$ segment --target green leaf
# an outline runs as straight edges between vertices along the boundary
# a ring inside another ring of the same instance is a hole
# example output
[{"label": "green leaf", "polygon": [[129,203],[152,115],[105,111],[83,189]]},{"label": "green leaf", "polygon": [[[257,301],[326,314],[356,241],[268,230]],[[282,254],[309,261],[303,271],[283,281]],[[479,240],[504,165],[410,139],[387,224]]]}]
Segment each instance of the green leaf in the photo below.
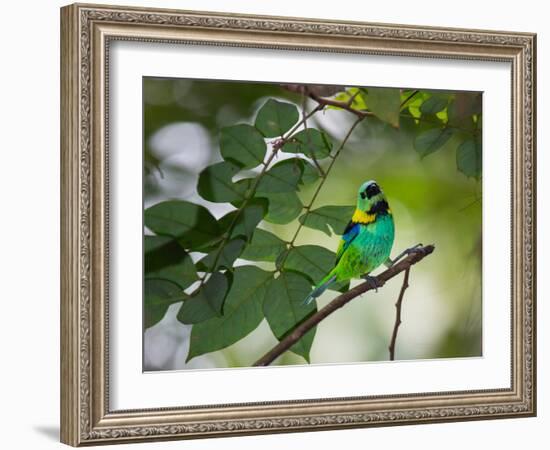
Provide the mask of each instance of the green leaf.
[{"label": "green leaf", "polygon": [[313,157],[317,159],[322,159],[327,157],[330,153],[332,149],[332,143],[326,134],[321,132],[316,129],[308,128],[293,135],[289,140],[282,148],[283,151],[290,153],[302,153],[309,157]]},{"label": "green leaf", "polygon": [[424,157],[438,150],[451,138],[455,131],[451,128],[433,128],[419,134],[414,141],[414,147],[419,154]]},{"label": "green leaf", "polygon": [[243,198],[230,203],[237,208],[241,206],[245,199],[251,196],[252,192],[252,188],[255,182],[255,178],[245,178],[235,181],[236,189],[243,194]]},{"label": "green leaf", "polygon": [[245,190],[243,186],[232,182],[232,178],[239,172],[240,168],[236,163],[224,161],[212,165],[203,170],[200,175],[197,189],[199,194],[205,199],[214,202],[230,202],[243,200]]},{"label": "green leaf", "polygon": [[[356,95],[363,90],[361,88],[353,87],[348,89],[345,92],[341,92],[335,96],[335,100],[342,102],[347,103],[353,98],[351,105],[353,108],[361,110],[366,110],[367,106],[365,102],[365,98],[361,95]],[[333,109],[342,109],[337,106],[328,106],[328,108]]]},{"label": "green leaf", "polygon": [[355,210],[355,206],[323,206],[323,207],[310,211],[309,214],[303,214],[299,219],[300,223],[310,228],[322,231],[329,236],[331,236],[330,226],[336,235],[342,235]]},{"label": "green leaf", "polygon": [[381,120],[388,123],[392,126],[396,128],[399,126],[400,102],[400,90],[396,88],[374,88],[368,88],[367,103],[369,110]]},{"label": "green leaf", "polygon": [[290,103],[278,101],[270,98],[260,109],[256,117],[255,126],[265,137],[270,138],[281,136],[293,126],[299,120],[299,114],[295,105]]},{"label": "green leaf", "polygon": [[[200,271],[214,272],[221,268],[232,270],[234,261],[240,256],[246,241],[240,237],[229,241],[224,245],[222,249],[216,248],[209,253],[196,264]],[[214,264],[217,259],[215,267]]]},{"label": "green leaf", "polygon": [[260,269],[255,266],[240,266],[235,269],[233,282],[224,303],[223,315],[195,324],[192,329],[190,341],[190,345],[187,362],[196,356],[222,349],[231,345],[246,336],[258,326],[263,318],[262,306],[268,284],[273,278],[273,274]]},{"label": "green leaf", "polygon": [[254,233],[251,241],[241,256],[244,259],[252,261],[262,261],[275,262],[277,257],[286,247],[286,243],[273,234],[265,230],[257,228]]},{"label": "green leaf", "polygon": [[303,167],[304,165],[301,181],[304,185],[312,184],[318,180],[320,176],[318,169],[308,162],[307,161],[303,161]]},{"label": "green leaf", "polygon": [[178,312],[177,319],[184,324],[192,324],[199,323],[217,316],[221,316],[222,307],[229,285],[226,275],[218,272],[214,272],[198,293],[184,302]]},{"label": "green leaf", "polygon": [[468,177],[480,178],[482,171],[482,156],[481,139],[472,140],[474,139],[468,139],[458,146],[456,153],[456,160],[458,169]]},{"label": "green leaf", "polygon": [[425,115],[433,115],[441,111],[446,107],[448,103],[448,99],[444,97],[436,95],[433,95],[421,104],[420,109],[421,113]]},{"label": "green leaf", "polygon": [[235,219],[230,238],[242,236],[248,241],[254,232],[257,226],[267,212],[267,202],[261,200],[264,199],[254,199],[247,204],[241,211],[240,213],[236,210],[229,213],[222,217],[219,222],[222,229],[227,232]]},{"label": "green leaf", "polygon": [[165,314],[171,304],[179,302],[187,298],[187,296],[178,285],[169,281],[160,279],[144,279],[144,327],[149,328],[161,321]]},{"label": "green leaf", "polygon": [[323,247],[315,245],[304,245],[291,248],[288,252],[284,265],[284,269],[295,271],[305,275],[315,284],[319,283],[324,276],[333,268],[336,257],[334,253]]},{"label": "green leaf", "polygon": [[[172,259],[177,255],[178,257],[182,257],[187,254],[180,245],[173,238],[166,236],[160,236],[144,235],[144,254],[149,254],[151,258],[150,268],[154,269],[168,265],[173,262]],[[161,258],[157,261],[153,261],[153,257],[162,257],[167,254],[172,256],[172,258]],[[145,271],[148,271],[147,266]]]},{"label": "green leaf", "polygon": [[448,124],[448,110],[449,109],[445,108],[444,109],[436,113],[435,117],[440,120],[443,124]]},{"label": "green leaf", "polygon": [[[415,96],[406,103],[404,111],[408,110],[411,116],[418,119],[422,116],[420,109],[421,105],[430,97],[430,93],[420,91],[415,94]],[[407,97],[409,96],[411,92],[408,92]]]},{"label": "green leaf", "polygon": [[257,191],[259,193],[277,193],[292,192],[297,190],[298,186],[301,181],[304,170],[304,162],[298,158],[292,158],[280,162],[276,164],[267,171],[265,173],[258,184]]},{"label": "green leaf", "polygon": [[[309,281],[299,274],[288,272],[282,272],[280,276],[269,284],[263,305],[263,312],[274,335],[281,340],[305,319],[316,311],[315,301],[308,305],[304,305],[304,300],[311,291],[311,286]],[[291,351],[303,357],[309,362],[310,358],[310,351],[315,335],[316,327],[314,327],[290,348]]]},{"label": "green leaf", "polygon": [[170,281],[177,284],[181,289],[185,289],[198,279],[195,267],[191,258],[177,242],[173,238],[165,236],[145,236],[144,243],[144,266],[145,278],[162,279]]},{"label": "green leaf", "polygon": [[202,245],[218,237],[222,233],[216,220],[205,207],[188,202],[172,200],[159,203],[147,209],[144,214],[145,225],[154,232],[159,235],[170,236],[177,239],[182,246],[187,249],[197,249]]},{"label": "green leaf", "polygon": [[268,210],[265,219],[266,221],[277,224],[286,224],[297,218],[303,208],[301,201],[296,192],[290,192],[286,193],[270,193],[272,194],[263,193],[259,195],[268,199]]},{"label": "green leaf", "polygon": [[254,168],[263,162],[266,154],[266,145],[263,137],[256,128],[245,124],[241,124],[229,127],[222,128],[220,138],[220,149],[222,157],[226,160],[235,162],[243,168]]}]

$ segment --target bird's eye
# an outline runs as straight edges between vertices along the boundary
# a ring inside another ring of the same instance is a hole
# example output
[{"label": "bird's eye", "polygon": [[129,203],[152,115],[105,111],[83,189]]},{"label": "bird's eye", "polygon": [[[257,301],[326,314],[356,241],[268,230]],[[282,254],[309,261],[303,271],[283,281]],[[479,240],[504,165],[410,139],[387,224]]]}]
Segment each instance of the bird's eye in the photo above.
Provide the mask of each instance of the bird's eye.
[{"label": "bird's eye", "polygon": [[376,183],[372,183],[366,188],[365,193],[366,195],[369,199],[378,194],[381,192],[379,187]]}]

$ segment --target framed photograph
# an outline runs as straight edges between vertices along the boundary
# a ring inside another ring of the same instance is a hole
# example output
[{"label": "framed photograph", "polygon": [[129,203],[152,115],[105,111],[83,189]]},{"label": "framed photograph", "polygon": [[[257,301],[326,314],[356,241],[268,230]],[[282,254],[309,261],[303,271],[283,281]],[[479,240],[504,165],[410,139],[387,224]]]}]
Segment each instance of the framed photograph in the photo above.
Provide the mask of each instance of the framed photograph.
[{"label": "framed photograph", "polygon": [[528,33],[456,29],[75,4],[61,9],[62,166],[61,441],[74,446],[98,444],[530,416],[536,415],[535,282],[535,135],[536,35]]}]

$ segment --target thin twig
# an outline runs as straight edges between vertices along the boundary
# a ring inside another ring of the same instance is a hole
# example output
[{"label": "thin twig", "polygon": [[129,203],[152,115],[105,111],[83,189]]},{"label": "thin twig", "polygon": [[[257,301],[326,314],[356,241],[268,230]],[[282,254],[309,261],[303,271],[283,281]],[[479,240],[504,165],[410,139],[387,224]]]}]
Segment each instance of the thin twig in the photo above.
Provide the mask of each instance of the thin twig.
[{"label": "thin twig", "polygon": [[[275,157],[278,150],[274,147],[272,152],[268,159],[265,163],[260,174],[256,177],[251,189],[249,195],[245,197],[243,201],[237,210],[226,232],[222,241],[218,247],[217,252],[210,270],[215,271],[222,254],[225,246],[230,239],[234,228],[241,213],[253,197],[255,193],[260,181],[268,169],[270,163]],[[204,285],[209,272],[205,271],[204,275],[201,278],[200,283],[196,290],[197,293]]]},{"label": "thin twig", "polygon": [[[225,246],[230,239],[233,230],[241,213],[255,194],[260,181],[268,169],[271,162],[272,162],[280,148],[285,144],[297,129],[316,113],[323,109],[324,105],[318,104],[310,113],[304,114],[301,120],[290,130],[283,136],[272,144],[272,152],[268,159],[262,163],[263,166],[261,171],[255,180],[249,192],[237,210],[222,241],[218,247],[214,261],[211,267],[211,270],[215,270]],[[196,291],[197,293],[204,285],[209,273],[207,270],[201,278],[200,283]]]},{"label": "thin twig", "polygon": [[322,168],[320,164],[313,153],[311,154],[311,158],[313,162],[320,174],[322,178],[326,177],[326,173],[325,172]]},{"label": "thin twig", "polygon": [[299,122],[282,137],[274,142],[277,144],[272,146],[278,150],[284,145],[285,145],[295,132],[302,124],[306,124],[307,120],[315,114],[325,108],[325,106],[319,103],[311,112],[304,116],[302,118]]},{"label": "thin twig", "polygon": [[[304,336],[307,332],[335,311],[362,294],[374,288],[374,283],[370,282],[365,282],[340,295],[323,308],[303,321],[290,332],[273,348],[253,364],[255,366],[267,366]],[[375,276],[376,285],[381,287],[390,279],[402,272],[410,269],[411,266],[417,263],[434,251],[434,245],[429,245],[419,248],[414,252],[376,277]]]},{"label": "thin twig", "polygon": [[352,106],[355,99],[360,93],[360,90],[358,90],[351,96],[347,102],[348,106]]},{"label": "thin twig", "polygon": [[[302,122],[304,127],[304,131],[308,129],[307,122],[308,114],[306,113],[307,109],[307,101],[308,97],[303,94],[302,105]],[[324,172],[315,155],[314,151],[311,151],[311,158],[314,164],[321,176],[322,177],[326,176]],[[311,137],[307,133],[308,144],[310,144]],[[316,108],[324,108],[322,105],[318,104]]]},{"label": "thin twig", "polygon": [[374,116],[373,112],[367,111],[359,110],[351,106],[348,102],[344,102],[326,98],[317,95],[310,92],[310,97],[318,103],[325,106],[334,106],[345,110],[354,114],[358,117],[362,119],[368,116]]},{"label": "thin twig", "polygon": [[397,302],[395,303],[396,313],[395,321],[391,339],[389,347],[390,359],[392,362],[395,358],[395,346],[399,327],[401,324],[401,316],[402,304],[405,291],[409,286],[409,282],[410,266],[405,272],[402,286],[399,295]]},{"label": "thin twig", "polygon": [[400,105],[400,109],[401,109],[415,96],[419,93],[419,90],[414,90]]},{"label": "thin twig", "polygon": [[[290,246],[293,245],[305,221],[305,219],[310,213],[312,207],[332,168],[338,156],[341,152],[351,135],[356,126],[364,119],[359,117],[352,125],[345,136],[340,145],[332,157],[331,161],[325,172],[310,201],[306,207],[305,205],[305,212],[304,219],[300,222],[294,235],[290,242]],[[286,260],[286,254],[281,264]]]}]

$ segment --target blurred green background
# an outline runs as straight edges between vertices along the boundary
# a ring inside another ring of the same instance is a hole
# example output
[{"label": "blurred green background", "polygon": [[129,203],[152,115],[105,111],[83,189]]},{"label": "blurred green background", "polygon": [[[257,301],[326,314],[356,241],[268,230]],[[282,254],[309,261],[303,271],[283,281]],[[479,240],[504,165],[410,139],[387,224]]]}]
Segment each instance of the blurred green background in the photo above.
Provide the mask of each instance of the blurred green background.
[{"label": "blurred green background", "polygon": [[[440,150],[422,158],[413,146],[417,131],[403,121],[398,129],[373,117],[365,119],[356,129],[336,163],[314,206],[354,204],[358,185],[374,178],[386,193],[395,218],[396,236],[392,256],[417,243],[435,244],[436,252],[411,269],[410,288],[406,291],[396,349],[396,360],[481,356],[482,331],[481,260],[481,182],[457,170],[455,137],[451,138]],[[218,137],[220,128],[238,123],[251,123],[259,107],[270,97],[290,101],[302,108],[303,97],[274,84],[220,81],[143,78],[144,120],[144,208],[169,199],[183,199],[207,206],[216,218],[235,208],[228,204],[210,203],[197,196],[196,186],[199,172],[213,162],[220,160]],[[398,275],[377,292],[369,292],[330,316],[318,326],[311,353],[311,364],[388,360],[388,347],[395,317],[395,304],[403,278]],[[182,324],[175,318],[180,304],[171,306],[163,320],[144,332],[144,370],[162,370],[249,366],[277,342],[265,321],[247,337],[225,349],[195,358],[186,364],[191,326]],[[336,144],[342,140],[355,118],[350,112],[328,109],[315,115],[309,125],[326,131]],[[340,237],[303,227],[296,244],[318,244],[335,252]],[[296,220],[287,225],[274,225],[263,221],[260,226],[286,239],[291,239],[298,224]],[[272,364],[306,364],[302,358],[287,351]],[[304,203],[308,203],[316,184],[304,187],[299,194]],[[328,290],[317,302],[321,308],[338,294]],[[308,100],[309,110],[317,104]]]}]

